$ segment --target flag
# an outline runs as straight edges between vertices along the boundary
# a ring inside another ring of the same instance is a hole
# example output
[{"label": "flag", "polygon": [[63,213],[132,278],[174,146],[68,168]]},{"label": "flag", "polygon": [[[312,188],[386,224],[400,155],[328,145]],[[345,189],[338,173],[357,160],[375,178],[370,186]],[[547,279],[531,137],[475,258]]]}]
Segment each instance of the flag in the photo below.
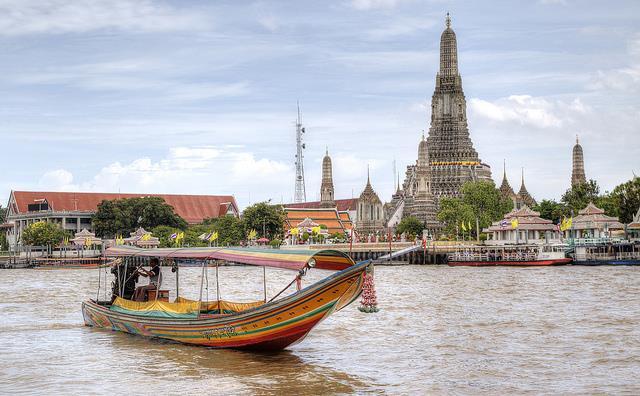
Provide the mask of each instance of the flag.
[{"label": "flag", "polygon": [[319,226],[312,227],[312,233],[317,234],[315,235],[320,234],[321,231],[321,227],[320,226]]},{"label": "flag", "polygon": [[151,234],[147,234],[149,233],[145,234],[144,234],[141,239],[143,241],[149,241],[151,238]]},{"label": "flag", "polygon": [[208,239],[211,243],[212,242],[218,239],[219,235],[217,231],[213,231],[215,232],[211,233]]},{"label": "flag", "polygon": [[176,233],[174,233],[170,235],[170,239],[177,239],[178,234]]},{"label": "flag", "polygon": [[84,241],[85,246],[87,246],[87,247],[91,245],[91,239],[88,237],[86,237]]},{"label": "flag", "polygon": [[471,231],[472,229],[471,222],[469,219],[468,224],[468,230]]},{"label": "flag", "polygon": [[503,228],[505,228],[507,225],[508,224],[506,220],[503,219],[500,223],[500,227]]},{"label": "flag", "polygon": [[257,235],[257,231],[254,229],[253,229],[249,231],[248,235],[248,239],[250,240],[255,239]]},{"label": "flag", "polygon": [[290,230],[290,234],[292,235],[296,235],[296,237],[299,233],[299,229],[297,228],[291,228]]},{"label": "flag", "polygon": [[519,223],[517,218],[513,218],[511,221],[511,225],[514,229],[518,227]]},{"label": "flag", "polygon": [[461,223],[461,228],[463,231],[467,231],[466,225],[465,224],[463,220]]},{"label": "flag", "polygon": [[210,235],[211,234],[203,233],[197,237],[202,240],[207,240]]}]

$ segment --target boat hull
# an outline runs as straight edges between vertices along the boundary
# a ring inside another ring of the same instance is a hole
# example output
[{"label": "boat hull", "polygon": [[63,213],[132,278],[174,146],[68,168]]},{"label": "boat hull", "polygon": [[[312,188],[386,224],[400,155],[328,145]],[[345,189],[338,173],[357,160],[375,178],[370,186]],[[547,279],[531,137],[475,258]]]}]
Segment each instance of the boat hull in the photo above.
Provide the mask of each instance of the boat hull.
[{"label": "boat hull", "polygon": [[343,308],[355,300],[362,293],[363,275],[368,263],[361,263],[339,272],[298,292],[284,298],[250,310],[228,315],[203,315],[197,319],[146,317],[138,315],[113,311],[106,306],[98,304],[94,301],[87,301],[82,304],[82,309],[85,325],[110,329],[139,335],[216,348],[239,348],[263,350],[280,350],[302,340],[316,325],[334,312]]},{"label": "boat hull", "polygon": [[525,261],[452,261],[448,262],[448,266],[472,266],[476,267],[485,266],[502,266],[521,267],[544,266],[563,265],[571,263],[572,259],[568,258],[564,258],[560,259],[537,260]]},{"label": "boat hull", "polygon": [[573,261],[571,265],[586,266],[640,266],[640,260],[636,259],[630,259],[626,260],[605,260]]}]

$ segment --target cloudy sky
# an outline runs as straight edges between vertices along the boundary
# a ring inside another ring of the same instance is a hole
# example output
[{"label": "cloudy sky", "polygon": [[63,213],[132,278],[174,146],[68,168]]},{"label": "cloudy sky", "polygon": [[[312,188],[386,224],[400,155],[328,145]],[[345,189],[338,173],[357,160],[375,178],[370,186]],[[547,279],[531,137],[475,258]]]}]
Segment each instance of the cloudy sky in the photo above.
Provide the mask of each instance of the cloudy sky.
[{"label": "cloudy sky", "polygon": [[586,173],[608,190],[640,171],[640,1],[423,1],[413,0],[265,1],[40,0],[0,0],[0,197],[8,197],[10,189],[213,194],[234,194],[242,207],[261,200],[289,202],[293,199],[296,101],[300,101],[307,146],[305,162],[308,200],[319,199],[320,165],[326,146],[333,158],[336,198],[356,197],[364,187],[368,163],[373,185],[383,200],[389,200],[394,186],[393,161],[399,170],[415,161],[421,132],[428,129],[430,105],[438,63],[438,49],[445,13],[449,10],[458,39],[460,68],[467,101],[471,136],[482,160],[492,166],[495,180],[501,182],[503,158],[513,187],[520,186],[520,170],[524,166],[527,188],[537,198],[559,198],[570,182],[572,146],[578,133],[585,152]]}]

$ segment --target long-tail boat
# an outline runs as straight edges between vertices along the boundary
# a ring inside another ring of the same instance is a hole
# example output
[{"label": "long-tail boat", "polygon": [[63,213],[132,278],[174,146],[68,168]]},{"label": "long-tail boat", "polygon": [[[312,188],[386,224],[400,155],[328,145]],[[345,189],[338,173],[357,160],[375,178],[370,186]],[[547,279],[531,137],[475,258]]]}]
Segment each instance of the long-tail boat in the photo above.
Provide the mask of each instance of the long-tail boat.
[{"label": "long-tail boat", "polygon": [[[189,300],[177,295],[174,302],[164,301],[157,296],[162,295],[162,284],[158,287],[153,300],[146,302],[137,302],[126,299],[127,295],[124,291],[130,281],[131,268],[113,268],[112,273],[116,274],[113,297],[110,301],[91,300],[83,302],[82,309],[85,325],[110,329],[140,335],[217,348],[235,348],[265,350],[280,350],[300,341],[319,323],[333,313],[342,309],[358,298],[362,291],[364,274],[372,264],[368,261],[356,264],[347,254],[333,250],[290,250],[238,248],[207,248],[143,249],[131,247],[119,246],[108,248],[105,253],[106,257],[137,258],[136,263],[152,257],[166,260],[179,259],[197,259],[207,263],[212,260],[285,269],[296,271],[295,279],[284,289],[269,301],[265,297],[264,301],[249,303],[237,303],[226,301],[209,302]],[[295,283],[299,285],[303,276],[312,268],[337,272],[305,288],[278,299],[283,292]],[[178,290],[178,276],[176,276],[176,290]],[[178,266],[174,265],[173,269],[177,272]]]}]

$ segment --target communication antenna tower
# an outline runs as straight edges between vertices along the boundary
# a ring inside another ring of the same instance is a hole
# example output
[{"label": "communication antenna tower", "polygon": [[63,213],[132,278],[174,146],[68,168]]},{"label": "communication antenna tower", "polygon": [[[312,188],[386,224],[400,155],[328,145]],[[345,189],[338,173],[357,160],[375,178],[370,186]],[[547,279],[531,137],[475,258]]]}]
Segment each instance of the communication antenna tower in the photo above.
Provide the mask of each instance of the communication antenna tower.
[{"label": "communication antenna tower", "polygon": [[306,147],[302,140],[305,129],[302,125],[300,113],[299,102],[298,101],[297,106],[296,139],[297,151],[295,163],[296,167],[295,193],[295,197],[294,201],[297,203],[306,202],[306,193],[304,171],[303,151]]}]

